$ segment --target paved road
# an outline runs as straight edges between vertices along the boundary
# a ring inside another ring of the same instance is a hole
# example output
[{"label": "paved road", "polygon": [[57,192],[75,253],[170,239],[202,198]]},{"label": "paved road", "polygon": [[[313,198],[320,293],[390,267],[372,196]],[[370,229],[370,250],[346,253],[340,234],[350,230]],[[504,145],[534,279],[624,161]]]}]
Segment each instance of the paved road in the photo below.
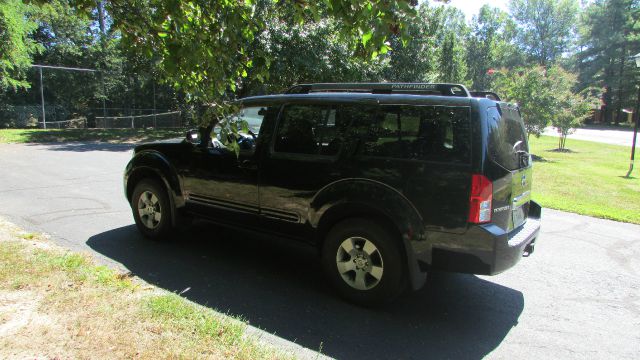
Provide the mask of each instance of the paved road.
[{"label": "paved road", "polygon": [[[605,129],[582,129],[576,129],[574,133],[568,135],[568,139],[584,140],[610,144],[628,146],[632,146],[633,136],[633,131],[629,129],[625,130]],[[547,127],[543,133],[544,135],[559,136],[559,135],[556,129],[552,127]]]},{"label": "paved road", "polygon": [[92,252],[103,261],[127,268],[142,279],[171,291],[179,292],[191,288],[182,295],[193,301],[246,319],[254,326],[275,334],[284,344],[293,342],[340,359],[447,359],[475,359],[486,357],[493,359],[532,358],[584,359],[589,358],[637,359],[640,352],[640,226],[597,219],[545,209],[542,234],[535,253],[504,274],[492,277],[438,273],[432,274],[424,289],[406,296],[393,306],[376,310],[361,309],[342,302],[334,297],[322,278],[316,256],[307,248],[295,248],[277,241],[258,240],[201,223],[177,241],[159,244],[143,240],[136,231],[122,194],[121,171],[131,155],[130,146],[97,144],[29,145],[0,145],[0,215],[27,228],[51,233],[57,242],[72,249]]}]

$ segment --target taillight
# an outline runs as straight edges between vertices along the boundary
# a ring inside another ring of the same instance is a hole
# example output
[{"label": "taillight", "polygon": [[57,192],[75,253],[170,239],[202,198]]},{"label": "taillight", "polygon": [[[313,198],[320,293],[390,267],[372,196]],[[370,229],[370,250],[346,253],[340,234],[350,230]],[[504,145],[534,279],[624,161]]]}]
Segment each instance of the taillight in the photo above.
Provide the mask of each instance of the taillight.
[{"label": "taillight", "polygon": [[472,179],[471,192],[469,202],[470,207],[469,210],[468,222],[477,224],[489,222],[491,221],[492,207],[492,201],[493,187],[492,182],[483,175],[477,174],[473,174]]}]

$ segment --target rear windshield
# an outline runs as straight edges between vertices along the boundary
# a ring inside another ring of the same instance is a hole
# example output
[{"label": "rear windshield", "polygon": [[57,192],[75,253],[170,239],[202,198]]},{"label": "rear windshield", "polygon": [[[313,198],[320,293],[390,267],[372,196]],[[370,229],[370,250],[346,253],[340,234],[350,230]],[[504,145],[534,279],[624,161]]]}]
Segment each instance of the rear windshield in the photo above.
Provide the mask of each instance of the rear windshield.
[{"label": "rear windshield", "polygon": [[521,165],[519,159],[518,152],[529,152],[526,134],[521,118],[517,110],[512,110],[508,109],[502,112],[496,107],[490,107],[487,111],[489,137],[488,144],[489,154],[493,161],[510,170],[517,170]]}]

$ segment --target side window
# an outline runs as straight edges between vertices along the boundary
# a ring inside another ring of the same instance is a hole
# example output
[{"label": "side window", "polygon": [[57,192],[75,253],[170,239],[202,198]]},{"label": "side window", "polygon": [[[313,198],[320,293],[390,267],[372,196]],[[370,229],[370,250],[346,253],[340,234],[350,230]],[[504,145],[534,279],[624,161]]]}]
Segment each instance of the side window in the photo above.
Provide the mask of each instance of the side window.
[{"label": "side window", "polygon": [[288,105],[283,109],[276,133],[275,137],[274,150],[276,152],[333,156],[337,154],[341,145],[341,134],[344,129],[343,123],[336,119],[336,111],[335,107],[328,105]]},{"label": "side window", "polygon": [[[238,113],[231,116],[230,119],[237,123],[243,121],[247,123],[247,129],[238,131],[237,142],[241,150],[250,151],[255,150],[257,140],[263,120],[267,111],[267,107],[263,106],[253,106],[251,107],[243,107]],[[215,136],[212,136],[212,146],[215,148],[226,148],[224,138],[226,135],[228,142],[233,138],[230,132],[222,126],[218,125],[213,130]]]},{"label": "side window", "polygon": [[352,133],[358,134],[359,147],[357,151],[359,155],[395,158],[440,161],[469,162],[470,156],[470,138],[471,130],[469,118],[469,109],[465,107],[423,106],[395,105],[391,106],[383,105],[374,113],[370,112],[368,116],[359,116],[354,118]]}]

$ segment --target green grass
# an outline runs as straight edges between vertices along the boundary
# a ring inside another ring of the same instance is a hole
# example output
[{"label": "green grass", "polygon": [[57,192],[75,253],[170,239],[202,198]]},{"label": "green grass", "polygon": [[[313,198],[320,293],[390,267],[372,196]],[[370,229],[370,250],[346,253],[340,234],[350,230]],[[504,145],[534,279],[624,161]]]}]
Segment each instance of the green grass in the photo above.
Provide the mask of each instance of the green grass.
[{"label": "green grass", "polygon": [[618,146],[586,141],[568,139],[566,145],[570,152],[555,152],[558,141],[556,137],[543,136],[539,138],[530,137],[531,153],[543,158],[534,163],[533,199],[545,207],[557,209],[607,219],[640,224],[640,160],[637,164],[631,178],[624,178],[629,166],[630,147]]},{"label": "green grass", "polygon": [[[237,359],[287,359],[295,357],[245,335],[246,323],[241,319],[225,315],[214,310],[191,302],[175,294],[166,292],[104,266],[97,265],[90,257],[61,249],[51,244],[41,234],[33,234],[26,239],[22,230],[0,218],[0,301],[0,323],[17,324],[10,336],[0,333],[0,358],[37,358],[39,354],[49,354],[51,358],[125,358],[158,359],[232,358]],[[24,323],[30,326],[22,326],[16,319],[26,316]],[[29,309],[28,313],[20,310]]]},{"label": "green grass", "polygon": [[46,129],[0,129],[0,143],[49,143],[62,142],[85,141],[93,141],[123,143],[131,142],[150,141],[184,136],[186,130],[180,129]]}]

